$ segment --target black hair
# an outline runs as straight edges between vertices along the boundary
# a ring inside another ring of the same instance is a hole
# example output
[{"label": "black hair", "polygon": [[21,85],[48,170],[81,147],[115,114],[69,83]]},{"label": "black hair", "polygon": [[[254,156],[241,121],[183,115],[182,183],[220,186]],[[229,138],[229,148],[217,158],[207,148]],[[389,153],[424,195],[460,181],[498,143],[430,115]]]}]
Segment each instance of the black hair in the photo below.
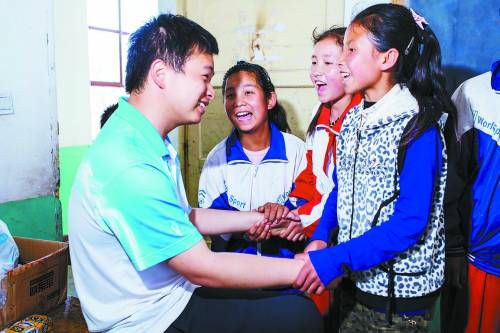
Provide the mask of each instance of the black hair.
[{"label": "black hair", "polygon": [[[343,46],[343,41],[346,30],[346,28],[344,27],[333,26],[328,29],[320,33],[317,32],[317,28],[314,29],[312,35],[313,45],[315,45],[319,42],[326,39],[334,39],[337,45],[342,48]],[[322,107],[320,106],[317,111],[315,115],[312,119],[308,127],[307,132],[308,136],[314,133],[317,122],[320,115]]]},{"label": "black hair", "polygon": [[[228,69],[223,78],[222,87],[222,92],[225,99],[225,91],[227,80],[231,75],[241,71],[243,71],[255,74],[257,82],[262,89],[267,102],[272,92],[275,92],[275,88],[271,80],[267,71],[261,66],[257,64],[250,63],[243,61],[238,61],[236,65]],[[277,101],[274,107],[268,111],[268,117],[269,121],[275,124],[280,131],[289,133],[292,132],[288,123],[285,109]]]},{"label": "black hair", "polygon": [[402,145],[406,144],[412,139],[418,136],[437,122],[443,112],[448,113],[449,121],[456,122],[456,110],[446,89],[446,79],[441,64],[441,52],[439,43],[434,33],[428,25],[422,22],[424,30],[417,25],[410,11],[404,6],[393,4],[380,4],[369,7],[357,14],[350,25],[360,25],[371,34],[370,38],[379,52],[384,52],[392,48],[398,49],[399,56],[394,69],[394,78],[396,83],[406,85],[419,104],[419,112],[412,122],[402,139]]},{"label": "black hair", "polygon": [[115,112],[118,107],[118,102],[107,107],[101,115],[100,121],[100,125],[102,129],[103,128],[105,124],[113,113]]},{"label": "black hair", "polygon": [[182,72],[184,65],[188,58],[196,52],[214,54],[218,54],[218,45],[215,37],[202,27],[196,23],[180,15],[162,14],[157,17],[153,18],[141,27],[130,36],[126,72],[125,88],[127,93],[135,91],[140,91],[143,87],[151,64],[157,59],[161,59],[173,69],[178,72]]},{"label": "black hair", "polygon": [[313,31],[312,36],[313,43],[314,45],[323,40],[329,38],[335,39],[336,43],[341,47],[343,47],[343,41],[346,30],[346,28],[344,27],[332,26],[326,30],[319,33],[316,27]]}]

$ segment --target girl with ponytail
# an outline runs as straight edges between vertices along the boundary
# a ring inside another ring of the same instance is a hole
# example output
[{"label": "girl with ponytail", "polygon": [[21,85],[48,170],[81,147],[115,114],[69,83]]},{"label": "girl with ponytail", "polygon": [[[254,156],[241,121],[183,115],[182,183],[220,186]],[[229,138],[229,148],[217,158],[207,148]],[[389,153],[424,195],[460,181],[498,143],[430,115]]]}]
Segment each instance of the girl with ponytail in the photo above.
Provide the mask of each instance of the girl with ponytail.
[{"label": "girl with ponytail", "polygon": [[[319,249],[300,256],[307,261],[295,284],[308,292],[321,292],[325,285],[336,285],[340,279],[348,275],[356,285],[355,306],[345,313],[341,331],[427,331],[431,313],[443,282],[445,252],[443,212],[443,201],[447,170],[446,154],[440,119],[446,114],[453,119],[455,109],[445,89],[445,80],[441,67],[440,47],[436,37],[423,17],[400,5],[382,4],[372,6],[359,13],[350,24],[345,36],[343,55],[338,62],[346,94],[361,93],[364,99],[347,114],[337,141],[336,185],[329,197],[319,224],[308,248]],[[326,248],[326,238],[334,228],[338,228],[338,245]]]},{"label": "girl with ponytail", "polygon": [[[246,211],[256,210],[267,203],[277,204],[286,207],[286,211],[269,219],[279,222],[288,215],[294,215],[288,211],[295,208],[295,200],[288,198],[295,178],[304,167],[305,146],[303,141],[289,133],[290,128],[287,122],[285,109],[279,104],[274,86],[266,70],[259,65],[241,61],[230,68],[223,77],[222,90],[226,113],[234,128],[228,137],[215,146],[208,155],[200,177],[198,198],[200,207],[205,208]],[[230,234],[212,238],[212,249],[218,251],[247,253],[292,258],[304,248],[302,241],[304,237],[299,217],[295,217],[295,221],[278,230],[269,230],[268,226],[262,230],[253,229],[245,234]]]}]

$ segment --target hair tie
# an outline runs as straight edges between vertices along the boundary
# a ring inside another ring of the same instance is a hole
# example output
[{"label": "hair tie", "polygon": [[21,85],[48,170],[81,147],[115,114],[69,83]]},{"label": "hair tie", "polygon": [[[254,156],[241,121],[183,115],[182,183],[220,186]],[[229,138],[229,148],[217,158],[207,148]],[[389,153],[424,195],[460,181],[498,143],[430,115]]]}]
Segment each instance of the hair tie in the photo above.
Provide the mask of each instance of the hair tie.
[{"label": "hair tie", "polygon": [[411,8],[410,9],[411,13],[415,22],[420,29],[423,30],[424,30],[424,28],[423,24],[428,25],[429,25],[425,18],[419,15]]}]

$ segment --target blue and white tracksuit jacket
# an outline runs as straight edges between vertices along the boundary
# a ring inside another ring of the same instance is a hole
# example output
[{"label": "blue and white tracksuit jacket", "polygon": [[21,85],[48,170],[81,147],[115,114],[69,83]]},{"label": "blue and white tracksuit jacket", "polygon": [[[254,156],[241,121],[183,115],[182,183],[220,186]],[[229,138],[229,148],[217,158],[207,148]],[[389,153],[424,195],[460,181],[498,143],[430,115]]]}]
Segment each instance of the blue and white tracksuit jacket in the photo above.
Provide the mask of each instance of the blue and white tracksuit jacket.
[{"label": "blue and white tracksuit jacket", "polygon": [[469,232],[468,257],[471,263],[481,270],[500,277],[500,189],[499,185],[500,169],[500,92],[495,92],[491,86],[492,72],[487,72],[464,82],[455,92],[452,97],[458,111],[458,122],[457,139],[460,143],[461,155],[470,155],[469,159],[461,156],[460,165],[464,170],[461,174],[467,175],[467,169],[473,169],[472,179],[462,182],[468,187],[467,191],[472,191],[472,214],[467,214],[466,221]]},{"label": "blue and white tracksuit jacket", "polygon": [[[229,210],[250,211],[269,202],[282,204],[294,210],[295,206],[295,200],[288,197],[293,185],[293,181],[305,166],[305,146],[303,141],[290,134],[280,132],[275,125],[271,123],[271,134],[270,147],[260,164],[254,166],[245,153],[235,130],[224,140],[217,144],[207,156],[200,178],[198,196],[199,207]],[[269,255],[283,257],[293,257],[297,245],[274,236],[269,240],[258,244],[245,239],[243,234],[233,234],[224,238],[228,240],[227,251]]]},{"label": "blue and white tracksuit jacket", "polygon": [[309,253],[312,263],[322,282],[326,284],[349,271],[358,289],[365,293],[383,297],[388,297],[389,281],[386,264],[391,263],[395,273],[393,298],[413,298],[427,295],[439,289],[443,283],[444,265],[444,231],[443,200],[446,177],[446,154],[441,131],[434,127],[429,129],[408,144],[401,174],[398,173],[398,154],[400,141],[405,127],[418,111],[418,104],[406,87],[395,85],[384,97],[371,107],[364,109],[362,104],[355,107],[348,113],[338,138],[336,174],[334,180],[337,185],[331,193],[313,239],[326,239],[329,229],[339,226],[339,245]]}]

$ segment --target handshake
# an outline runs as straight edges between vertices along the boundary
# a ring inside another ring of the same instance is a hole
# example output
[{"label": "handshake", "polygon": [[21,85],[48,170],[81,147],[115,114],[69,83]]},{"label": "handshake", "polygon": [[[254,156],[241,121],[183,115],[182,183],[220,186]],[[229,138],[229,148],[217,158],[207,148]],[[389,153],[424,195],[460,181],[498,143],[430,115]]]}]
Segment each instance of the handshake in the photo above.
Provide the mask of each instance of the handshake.
[{"label": "handshake", "polygon": [[256,223],[246,232],[246,236],[253,241],[261,241],[266,240],[273,236],[281,237],[290,241],[301,241],[305,239],[304,229],[303,228],[297,210],[290,210],[286,207],[282,205],[274,203],[267,203],[260,207],[255,211],[263,213],[263,220]]},{"label": "handshake", "polygon": [[[305,239],[304,229],[303,229],[297,209],[291,210],[282,205],[274,203],[267,203],[256,210],[256,211],[263,214],[263,220],[256,223],[246,232],[246,236],[253,241],[261,241],[266,240],[273,236],[284,238],[290,241],[301,241]],[[337,277],[326,286],[321,281],[311,262],[308,252],[323,249],[327,247],[327,243],[320,240],[315,240],[308,244],[303,253],[296,254],[294,258],[303,261],[303,265],[292,286],[310,295],[314,294],[318,295],[324,292],[326,288],[335,289],[340,283],[344,276]]]}]

